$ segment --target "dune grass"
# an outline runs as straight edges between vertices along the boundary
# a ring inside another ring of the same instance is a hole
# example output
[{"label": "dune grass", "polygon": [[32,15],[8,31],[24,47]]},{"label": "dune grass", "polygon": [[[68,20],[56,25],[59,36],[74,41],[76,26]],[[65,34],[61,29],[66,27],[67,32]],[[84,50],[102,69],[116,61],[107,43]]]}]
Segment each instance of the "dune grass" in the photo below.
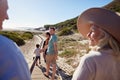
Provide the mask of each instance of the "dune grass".
[{"label": "dune grass", "polygon": [[7,37],[8,38],[12,40],[17,43],[18,46],[24,45],[25,44],[25,40],[28,40],[33,38],[33,34],[30,32],[24,32],[10,31],[0,31],[0,34]]}]

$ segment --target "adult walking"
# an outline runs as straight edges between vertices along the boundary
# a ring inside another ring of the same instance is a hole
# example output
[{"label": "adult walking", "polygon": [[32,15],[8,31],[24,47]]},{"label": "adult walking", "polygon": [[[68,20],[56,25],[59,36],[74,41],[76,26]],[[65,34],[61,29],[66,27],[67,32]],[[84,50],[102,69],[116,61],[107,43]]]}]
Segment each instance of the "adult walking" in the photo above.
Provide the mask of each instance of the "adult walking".
[{"label": "adult walking", "polygon": [[89,39],[89,44],[91,48],[91,50],[89,53],[82,57],[82,58],[78,67],[73,75],[73,76],[72,80],[120,80],[120,32],[119,34],[120,26],[120,16],[119,16],[114,12],[101,8],[92,8],[87,10],[80,15],[78,19],[77,24],[78,29],[81,34]]},{"label": "adult walking", "polygon": [[58,55],[57,44],[57,36],[55,34],[55,28],[50,28],[50,33],[51,35],[48,45],[46,59],[46,72],[45,74],[44,72],[45,76],[49,76],[50,64],[52,64],[53,68],[52,70],[53,74],[52,72],[52,76],[51,80],[54,80],[56,71],[56,60]]},{"label": "adult walking", "polygon": [[43,44],[43,50],[44,48],[43,54],[45,64],[46,62],[47,49],[50,37],[50,33],[48,32],[45,33],[46,39]]},{"label": "adult walking", "polygon": [[[19,48],[16,44],[16,43],[9,39],[1,35],[0,36],[0,80],[31,80],[30,73],[29,68],[28,70],[28,65],[23,56]],[[7,15],[8,5],[7,0],[0,0],[0,31],[2,28],[2,24],[5,19],[8,19],[8,13]]]}]

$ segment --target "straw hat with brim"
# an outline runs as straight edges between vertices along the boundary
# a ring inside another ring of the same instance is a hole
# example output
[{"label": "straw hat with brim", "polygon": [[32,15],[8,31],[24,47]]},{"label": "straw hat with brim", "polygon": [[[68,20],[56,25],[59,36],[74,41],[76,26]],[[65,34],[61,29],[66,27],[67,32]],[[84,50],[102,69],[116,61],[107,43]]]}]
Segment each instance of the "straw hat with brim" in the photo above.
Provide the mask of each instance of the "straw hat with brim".
[{"label": "straw hat with brim", "polygon": [[82,20],[92,21],[93,22],[101,28],[108,32],[110,34],[120,43],[120,16],[114,12],[111,11],[106,9],[100,8],[91,8],[85,11],[80,15],[78,19],[77,26],[81,34],[86,37],[86,36],[90,29],[90,27],[85,26],[87,27],[81,26],[80,25],[82,22]]}]

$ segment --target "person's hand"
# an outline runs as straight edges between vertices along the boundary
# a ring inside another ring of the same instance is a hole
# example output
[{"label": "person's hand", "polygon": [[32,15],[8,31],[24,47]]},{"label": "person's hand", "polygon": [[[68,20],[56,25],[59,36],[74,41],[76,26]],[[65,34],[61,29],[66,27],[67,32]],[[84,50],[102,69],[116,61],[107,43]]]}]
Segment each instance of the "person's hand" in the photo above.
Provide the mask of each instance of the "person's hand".
[{"label": "person's hand", "polygon": [[48,47],[48,45],[46,45],[44,49],[47,49]]},{"label": "person's hand", "polygon": [[40,49],[40,52],[44,52],[44,49]]},{"label": "person's hand", "polygon": [[55,60],[58,60],[58,55],[56,53],[55,58]]}]

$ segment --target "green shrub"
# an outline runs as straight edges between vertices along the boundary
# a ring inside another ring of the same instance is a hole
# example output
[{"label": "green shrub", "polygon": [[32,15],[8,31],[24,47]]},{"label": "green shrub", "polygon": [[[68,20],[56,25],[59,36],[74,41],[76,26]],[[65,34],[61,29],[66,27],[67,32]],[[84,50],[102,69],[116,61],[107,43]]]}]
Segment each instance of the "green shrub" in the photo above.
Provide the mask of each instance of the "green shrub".
[{"label": "green shrub", "polygon": [[24,40],[20,37],[19,33],[13,32],[5,32],[7,31],[3,32],[5,31],[0,31],[0,34],[9,38],[15,42],[16,42],[18,46],[23,45],[25,44]]},{"label": "green shrub", "polygon": [[28,40],[33,38],[33,34],[30,32],[24,32],[21,37],[25,40]]},{"label": "green shrub", "polygon": [[115,12],[120,12],[120,1],[119,0],[115,0],[105,6],[103,7],[109,10],[111,10]]},{"label": "green shrub", "polygon": [[64,39],[64,41],[77,41],[75,39],[71,38],[68,38]]},{"label": "green shrub", "polygon": [[68,58],[73,56],[77,53],[76,50],[72,49],[68,49],[70,50],[65,50],[60,54],[59,55],[59,56]]},{"label": "green shrub", "polygon": [[16,32],[4,31],[0,31],[0,34],[9,38],[15,42],[16,42],[17,45],[20,46],[25,44],[25,41],[24,40],[32,39],[33,38],[33,34],[30,32]]},{"label": "green shrub", "polygon": [[63,29],[57,34],[60,36],[73,34],[73,30],[72,32],[71,28],[67,28],[67,27]]}]

